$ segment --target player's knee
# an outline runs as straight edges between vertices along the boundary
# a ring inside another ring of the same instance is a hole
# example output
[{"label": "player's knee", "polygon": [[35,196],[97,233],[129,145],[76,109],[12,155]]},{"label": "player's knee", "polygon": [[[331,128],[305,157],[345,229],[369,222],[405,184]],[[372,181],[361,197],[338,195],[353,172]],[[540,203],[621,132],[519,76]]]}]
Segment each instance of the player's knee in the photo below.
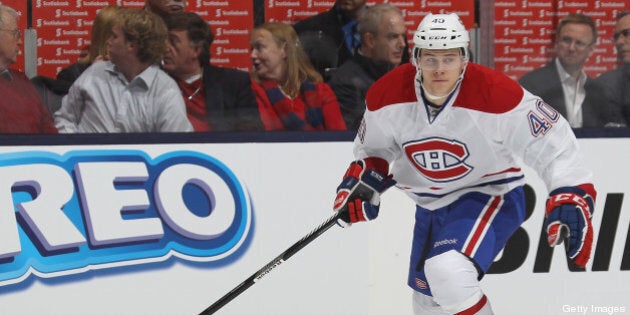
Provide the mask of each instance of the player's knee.
[{"label": "player's knee", "polygon": [[479,301],[483,296],[479,284],[477,270],[472,262],[465,256],[459,252],[452,250],[447,252],[433,257],[427,260],[424,267],[425,274],[435,301],[446,311],[450,313],[455,313],[460,311],[469,307],[469,304]]},{"label": "player's knee", "polygon": [[432,315],[448,315],[433,299],[433,297],[424,294],[417,291],[413,291],[413,295],[412,299],[413,303],[413,314]]}]

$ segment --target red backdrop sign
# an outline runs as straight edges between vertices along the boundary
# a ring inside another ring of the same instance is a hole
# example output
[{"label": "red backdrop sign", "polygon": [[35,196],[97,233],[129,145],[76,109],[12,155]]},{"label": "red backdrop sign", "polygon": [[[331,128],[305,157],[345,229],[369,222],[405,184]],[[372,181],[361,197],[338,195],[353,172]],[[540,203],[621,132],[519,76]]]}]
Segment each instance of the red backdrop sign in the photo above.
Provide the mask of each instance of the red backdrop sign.
[{"label": "red backdrop sign", "polygon": [[[115,0],[103,1],[52,1],[34,0],[33,5],[33,28],[37,30],[37,58],[38,74],[51,77],[55,77],[60,70],[76,62],[90,44],[90,34],[93,21],[98,11],[104,7],[117,4]],[[140,8],[144,3],[138,0]]]},{"label": "red backdrop sign", "polygon": [[253,1],[207,1],[197,0],[195,1],[188,1],[188,10],[197,13],[209,23],[215,36],[214,42],[211,47],[211,63],[218,66],[237,68],[247,71],[251,65],[249,49],[249,36],[254,24],[254,12]]},{"label": "red backdrop sign", "polygon": [[[475,27],[474,22],[474,0],[429,1],[425,0],[411,0],[409,1],[398,0],[394,1],[366,1],[368,6],[378,3],[386,2],[399,8],[403,13],[408,33],[408,39],[411,40],[412,36],[423,17],[430,13],[457,13],[460,17],[465,25],[468,29]],[[267,20],[293,24],[298,21],[327,10],[331,9],[336,1],[296,0],[265,0],[265,16]]]},{"label": "red backdrop sign", "polygon": [[[145,0],[132,1],[118,0],[57,0],[53,1],[39,0],[33,0],[33,28],[37,30],[37,56],[38,74],[53,77],[62,69],[77,61],[90,43],[90,33],[94,18],[101,8],[111,5],[138,8],[144,7]],[[212,1],[187,1],[186,11],[196,12],[209,23],[215,35],[215,40],[211,48],[212,56],[211,60],[215,65],[239,68],[247,70],[251,63],[249,59],[249,30],[253,28],[253,1],[241,1],[237,2],[224,0]],[[26,13],[26,5],[24,0],[13,0],[21,3]]]},{"label": "red backdrop sign", "polygon": [[[542,66],[553,58],[553,41],[556,25],[560,19],[570,13],[581,12],[590,16],[596,21],[598,28],[598,40],[595,47],[595,53],[588,62],[585,71],[593,77],[615,67],[616,59],[612,37],[616,13],[628,9],[627,0],[597,1],[543,1],[503,0],[495,2],[494,19],[494,67],[515,79],[527,72]],[[123,0],[32,0],[32,27],[37,33],[37,74],[53,77],[60,70],[76,61],[90,42],[90,32],[93,20],[98,10],[109,5],[140,8],[144,6],[144,0],[129,1]],[[186,10],[200,14],[209,24],[215,34],[215,41],[211,48],[211,62],[219,66],[239,68],[246,71],[252,65],[249,56],[249,34],[254,25],[254,1],[204,0],[188,0]],[[410,40],[421,19],[429,13],[457,13],[469,29],[474,28],[474,0],[397,0],[388,2],[401,9],[405,18]],[[330,9],[334,4],[335,0],[264,0],[264,20],[292,23]],[[27,28],[26,0],[2,0],[4,4],[14,8],[23,16],[18,20],[21,29]],[[13,67],[24,71],[24,53]],[[368,1],[369,6],[381,1]]]},{"label": "red backdrop sign", "polygon": [[597,1],[531,1],[514,0],[495,2],[494,23],[495,39],[494,44],[495,68],[507,74],[514,79],[518,79],[524,74],[542,66],[552,60],[554,56],[554,42],[555,30],[560,20],[565,16],[572,13],[582,13],[588,15],[595,21],[598,28],[598,37],[595,47],[595,52],[585,65],[585,72],[589,75],[594,77],[606,71],[614,68],[616,64],[613,36],[616,15],[619,11],[628,9],[627,0]]}]

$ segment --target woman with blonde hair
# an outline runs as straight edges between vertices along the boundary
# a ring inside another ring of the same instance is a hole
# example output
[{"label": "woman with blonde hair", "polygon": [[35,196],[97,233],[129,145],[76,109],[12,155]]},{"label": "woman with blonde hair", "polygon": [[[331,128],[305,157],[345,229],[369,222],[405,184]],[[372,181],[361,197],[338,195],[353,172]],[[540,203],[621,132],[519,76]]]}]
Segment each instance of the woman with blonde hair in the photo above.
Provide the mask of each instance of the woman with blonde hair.
[{"label": "woman with blonde hair", "polygon": [[82,72],[94,62],[108,59],[107,54],[107,40],[110,37],[115,18],[120,12],[121,7],[117,6],[107,6],[100,10],[97,14],[94,20],[91,31],[91,41],[86,55],[80,58],[77,62],[62,70],[57,75],[57,79],[65,81],[71,84],[80,76]]},{"label": "woman with blonde hair", "polygon": [[107,40],[111,34],[112,27],[114,19],[119,13],[122,7],[116,6],[109,6],[103,8],[97,13],[91,29],[91,41],[86,55],[78,59],[77,62],[61,70],[57,75],[56,79],[50,78],[46,76],[37,76],[31,79],[37,90],[40,97],[52,114],[60,108],[63,96],[67,94],[71,86],[80,75],[94,62],[108,59],[107,54]]},{"label": "woman with blonde hair", "polygon": [[252,77],[252,87],[259,105],[260,115],[266,130],[345,130],[346,126],[341,114],[338,102],[333,91],[323,80],[321,76],[313,67],[303,49],[296,33],[290,25],[274,22],[269,22],[256,27],[251,34],[251,56],[253,64]]}]

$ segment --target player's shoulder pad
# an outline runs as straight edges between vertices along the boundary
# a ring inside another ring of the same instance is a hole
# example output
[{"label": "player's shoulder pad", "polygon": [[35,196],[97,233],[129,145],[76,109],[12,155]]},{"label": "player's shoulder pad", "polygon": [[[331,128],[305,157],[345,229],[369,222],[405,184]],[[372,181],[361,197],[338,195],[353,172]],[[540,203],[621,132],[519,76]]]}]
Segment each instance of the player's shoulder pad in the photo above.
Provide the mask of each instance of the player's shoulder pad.
[{"label": "player's shoulder pad", "polygon": [[374,111],[388,105],[406,102],[412,102],[417,100],[414,87],[414,81],[416,73],[416,68],[410,63],[406,63],[395,68],[384,75],[371,86],[366,94],[366,104],[369,111]]},{"label": "player's shoulder pad", "polygon": [[466,71],[459,94],[453,106],[460,107],[496,114],[507,112],[516,107],[522,101],[524,94],[524,90],[517,82],[511,79],[504,74],[486,67],[470,62],[467,66]]}]

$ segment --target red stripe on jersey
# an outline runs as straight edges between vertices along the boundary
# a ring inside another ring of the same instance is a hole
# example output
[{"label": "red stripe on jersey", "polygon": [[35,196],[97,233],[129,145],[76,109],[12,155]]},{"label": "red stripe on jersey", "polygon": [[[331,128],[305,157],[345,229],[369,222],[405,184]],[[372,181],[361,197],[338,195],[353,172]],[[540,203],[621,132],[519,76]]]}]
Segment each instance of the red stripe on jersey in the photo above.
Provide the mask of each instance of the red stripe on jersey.
[{"label": "red stripe on jersey", "polygon": [[469,237],[465,244],[463,249],[463,253],[470,257],[473,257],[479,244],[485,235],[491,223],[499,209],[503,199],[499,196],[494,196],[490,201],[486,208],[482,210],[481,214],[472,230],[472,233]]},{"label": "red stripe on jersey", "polygon": [[476,304],[465,310],[457,313],[454,315],[472,315],[477,314],[478,310],[479,311],[486,305],[487,301],[487,298],[484,294],[482,297]]},{"label": "red stripe on jersey", "polygon": [[519,168],[510,168],[499,172],[487,174],[482,177],[488,177],[501,174],[513,172],[521,172],[521,169]]}]

